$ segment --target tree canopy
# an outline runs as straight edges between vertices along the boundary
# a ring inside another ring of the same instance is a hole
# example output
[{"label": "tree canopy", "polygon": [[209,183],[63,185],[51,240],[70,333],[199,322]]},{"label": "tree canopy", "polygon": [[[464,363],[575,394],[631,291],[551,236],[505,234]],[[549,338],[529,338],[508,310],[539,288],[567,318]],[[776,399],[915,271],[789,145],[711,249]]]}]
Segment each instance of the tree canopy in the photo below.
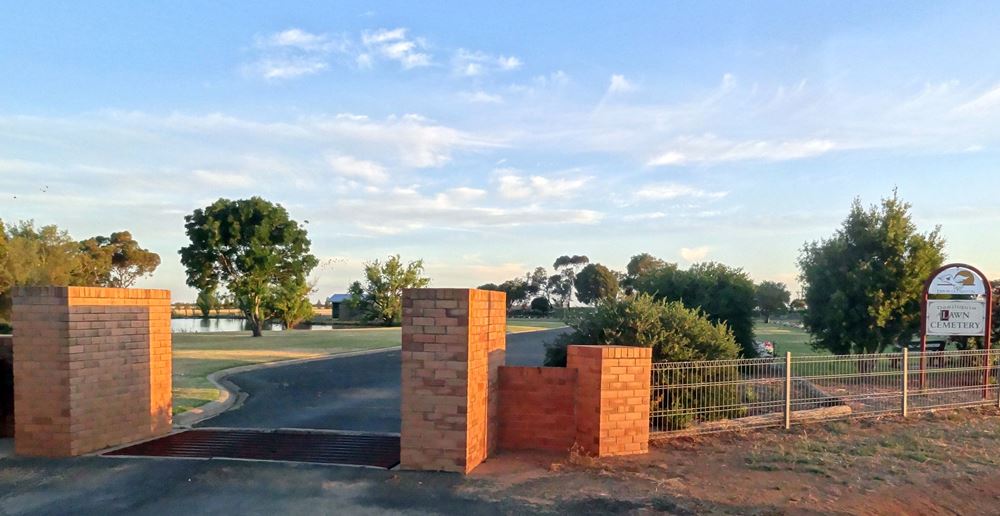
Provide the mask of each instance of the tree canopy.
[{"label": "tree canopy", "polygon": [[391,256],[384,262],[377,260],[366,263],[364,267],[364,280],[353,282],[349,289],[352,305],[360,309],[362,318],[367,321],[388,325],[401,323],[402,314],[402,290],[409,288],[424,288],[430,283],[430,279],[424,276],[423,260],[417,260],[404,265],[399,255]]},{"label": "tree canopy", "polygon": [[619,283],[617,275],[602,264],[588,264],[576,275],[574,283],[577,299],[583,304],[593,304],[599,301],[614,299],[619,293]]},{"label": "tree canopy", "polygon": [[86,258],[83,262],[89,266],[86,272],[94,284],[120,288],[131,288],[139,278],[153,273],[160,264],[160,255],[139,246],[128,231],[114,232],[109,237],[97,236],[80,243]]},{"label": "tree canopy", "polygon": [[31,220],[8,225],[0,221],[0,318],[7,318],[10,307],[10,289],[15,286],[90,286],[129,287],[140,277],[152,273],[159,264],[159,256],[140,247],[127,231],[113,233],[111,237],[96,237],[80,242],[75,240],[66,232],[53,225],[38,227]]},{"label": "tree canopy", "polygon": [[259,197],[240,200],[220,199],[204,209],[197,209],[185,218],[185,228],[191,244],[180,249],[181,262],[186,267],[187,285],[200,290],[214,288],[222,284],[234,297],[237,305],[245,315],[255,336],[262,335],[262,325],[268,316],[267,304],[273,301],[281,290],[305,283],[307,275],[319,262],[310,252],[310,244],[306,230],[293,220],[281,205],[271,203]]},{"label": "tree canopy", "polygon": [[755,290],[753,282],[744,270],[713,262],[692,265],[688,270],[679,269],[675,264],[668,264],[652,273],[639,278],[636,284],[636,292],[650,294],[659,299],[682,302],[687,308],[701,309],[711,321],[728,325],[732,331],[736,340],[740,344],[744,357],[754,357],[757,353],[754,345],[753,316],[755,304],[754,296]]},{"label": "tree canopy", "polygon": [[791,295],[784,283],[769,281],[763,281],[755,287],[755,299],[757,309],[764,318],[765,323],[769,322],[772,315],[782,313],[787,310]]},{"label": "tree canopy", "polygon": [[814,340],[814,346],[839,354],[879,352],[901,341],[910,339],[919,329],[920,303],[924,281],[944,260],[944,242],[937,227],[929,233],[919,233],[909,214],[910,205],[902,201],[894,191],[892,198],[883,199],[880,204],[866,208],[857,199],[840,228],[831,238],[807,244],[804,248],[798,262],[807,306],[803,321]]}]

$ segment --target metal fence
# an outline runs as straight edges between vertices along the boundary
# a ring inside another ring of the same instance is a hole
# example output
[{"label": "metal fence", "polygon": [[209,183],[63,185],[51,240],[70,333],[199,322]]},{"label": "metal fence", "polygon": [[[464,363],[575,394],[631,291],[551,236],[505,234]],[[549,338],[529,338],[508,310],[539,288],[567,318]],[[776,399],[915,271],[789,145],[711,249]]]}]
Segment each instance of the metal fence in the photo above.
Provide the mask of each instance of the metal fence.
[{"label": "metal fence", "polygon": [[789,426],[796,423],[856,417],[869,417],[936,409],[998,404],[997,378],[1000,350],[969,350],[961,351],[825,356],[787,356],[775,358],[654,363],[652,369],[651,410],[651,435],[656,436],[686,435],[775,426]]}]

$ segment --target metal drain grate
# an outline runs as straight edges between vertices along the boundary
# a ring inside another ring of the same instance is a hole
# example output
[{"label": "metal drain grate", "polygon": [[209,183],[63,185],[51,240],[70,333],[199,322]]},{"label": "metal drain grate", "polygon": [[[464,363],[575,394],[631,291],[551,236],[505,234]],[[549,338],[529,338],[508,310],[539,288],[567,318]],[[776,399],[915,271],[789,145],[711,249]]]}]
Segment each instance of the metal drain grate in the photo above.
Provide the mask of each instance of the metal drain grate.
[{"label": "metal drain grate", "polygon": [[389,469],[399,464],[400,456],[400,439],[398,435],[325,432],[272,431],[229,429],[193,429],[143,443],[112,451],[105,454],[111,456],[144,456],[194,458],[227,458],[367,466]]}]

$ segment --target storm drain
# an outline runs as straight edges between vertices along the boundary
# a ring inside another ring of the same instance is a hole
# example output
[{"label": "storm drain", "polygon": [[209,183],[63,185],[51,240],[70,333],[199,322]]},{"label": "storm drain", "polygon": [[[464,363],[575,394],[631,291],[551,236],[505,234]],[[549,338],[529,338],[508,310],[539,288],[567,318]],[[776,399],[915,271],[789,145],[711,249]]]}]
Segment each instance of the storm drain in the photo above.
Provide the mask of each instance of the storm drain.
[{"label": "storm drain", "polygon": [[398,435],[327,432],[311,432],[276,430],[214,429],[192,429],[150,441],[105,453],[110,456],[136,456],[194,458],[220,458],[298,462],[376,467],[390,469],[400,463],[400,439]]}]

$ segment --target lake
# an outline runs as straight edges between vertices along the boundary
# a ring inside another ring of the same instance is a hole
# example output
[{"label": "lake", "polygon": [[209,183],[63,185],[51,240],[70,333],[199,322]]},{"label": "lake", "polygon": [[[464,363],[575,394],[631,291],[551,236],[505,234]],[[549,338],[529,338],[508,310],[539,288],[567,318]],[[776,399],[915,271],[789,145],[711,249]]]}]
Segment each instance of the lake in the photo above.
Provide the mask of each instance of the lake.
[{"label": "lake", "polygon": [[[171,331],[175,333],[229,332],[250,331],[249,323],[245,319],[225,318],[175,318],[171,320]],[[265,324],[263,329],[273,331],[280,331],[284,327],[279,323]]]}]

